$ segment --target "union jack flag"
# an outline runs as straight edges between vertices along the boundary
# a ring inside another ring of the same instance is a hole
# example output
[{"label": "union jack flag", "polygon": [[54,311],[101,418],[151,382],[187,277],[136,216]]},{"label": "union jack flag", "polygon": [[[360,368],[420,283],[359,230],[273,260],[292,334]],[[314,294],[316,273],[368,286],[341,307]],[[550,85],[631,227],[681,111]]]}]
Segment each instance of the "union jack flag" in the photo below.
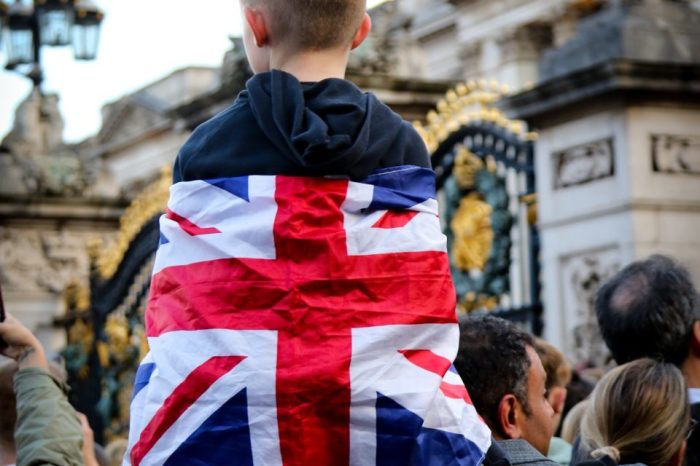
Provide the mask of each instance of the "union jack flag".
[{"label": "union jack flag", "polygon": [[172,185],[167,213],[161,218],[161,241],[156,258],[145,322],[150,350],[137,372],[132,403],[130,437],[124,465],[263,465],[267,466],[352,465],[479,465],[490,442],[490,432],[475,412],[464,385],[452,367],[459,339],[455,313],[455,294],[450,277],[445,239],[440,229],[432,170],[410,166],[379,170],[360,183],[336,178],[253,176],[183,182]]}]

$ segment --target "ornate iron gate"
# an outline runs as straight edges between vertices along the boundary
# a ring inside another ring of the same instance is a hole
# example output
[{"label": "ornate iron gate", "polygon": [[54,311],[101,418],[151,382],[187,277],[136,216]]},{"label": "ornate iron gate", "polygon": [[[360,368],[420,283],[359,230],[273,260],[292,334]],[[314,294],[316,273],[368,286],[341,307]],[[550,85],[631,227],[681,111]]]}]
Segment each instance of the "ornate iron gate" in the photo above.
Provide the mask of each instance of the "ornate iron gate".
[{"label": "ornate iron gate", "polygon": [[452,90],[438,103],[437,110],[427,114],[427,124],[414,123],[428,146],[437,178],[444,232],[447,236],[453,277],[458,296],[458,310],[462,315],[473,312],[490,312],[517,322],[537,334],[542,332],[539,271],[539,237],[536,225],[536,202],[533,145],[537,135],[526,132],[524,123],[508,119],[495,105],[508,91],[504,86],[483,81],[460,84]]}]

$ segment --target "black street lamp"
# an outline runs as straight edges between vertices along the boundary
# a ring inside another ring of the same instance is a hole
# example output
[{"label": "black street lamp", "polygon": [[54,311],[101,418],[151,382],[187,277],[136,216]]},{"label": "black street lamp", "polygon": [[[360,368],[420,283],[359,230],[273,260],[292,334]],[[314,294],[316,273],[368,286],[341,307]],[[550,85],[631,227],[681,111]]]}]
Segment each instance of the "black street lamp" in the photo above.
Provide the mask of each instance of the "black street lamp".
[{"label": "black street lamp", "polygon": [[91,2],[83,0],[78,0],[75,9],[75,17],[73,29],[73,46],[75,59],[80,60],[92,60],[96,58],[99,39],[100,27],[103,17],[103,13],[95,6]]},{"label": "black street lamp", "polygon": [[31,79],[36,87],[40,86],[43,79],[40,50],[42,45],[53,46],[62,46],[73,45],[75,58],[79,60],[91,60],[96,57],[99,39],[100,26],[104,15],[90,0],[16,0],[8,6],[4,0],[0,0],[0,43],[3,35],[6,36],[8,58],[6,66],[7,70],[17,70],[21,67],[30,67],[24,74]]},{"label": "black street lamp", "polygon": [[34,2],[40,30],[40,41],[41,45],[57,46],[65,46],[71,43],[70,32],[73,15],[72,3],[67,0],[38,0]]}]

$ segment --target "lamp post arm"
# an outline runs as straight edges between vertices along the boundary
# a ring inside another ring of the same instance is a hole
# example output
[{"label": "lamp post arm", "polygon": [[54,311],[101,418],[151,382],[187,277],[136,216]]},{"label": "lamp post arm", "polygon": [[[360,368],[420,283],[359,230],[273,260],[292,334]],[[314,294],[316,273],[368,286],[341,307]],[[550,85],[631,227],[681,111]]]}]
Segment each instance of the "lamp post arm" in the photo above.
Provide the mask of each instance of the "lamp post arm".
[{"label": "lamp post arm", "polygon": [[28,76],[32,81],[35,88],[40,88],[41,84],[43,81],[43,71],[41,67],[41,39],[38,15],[35,11],[31,21],[32,31],[33,53],[33,63],[32,70],[29,72]]}]

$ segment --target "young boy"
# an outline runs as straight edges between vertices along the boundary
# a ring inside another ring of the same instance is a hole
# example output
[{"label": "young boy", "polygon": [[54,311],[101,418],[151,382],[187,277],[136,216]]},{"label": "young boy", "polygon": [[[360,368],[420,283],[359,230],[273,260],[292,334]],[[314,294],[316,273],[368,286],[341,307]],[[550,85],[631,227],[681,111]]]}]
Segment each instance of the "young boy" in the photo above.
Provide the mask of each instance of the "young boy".
[{"label": "young boy", "polygon": [[362,180],[379,168],[408,165],[430,168],[429,158],[424,144],[412,127],[371,94],[364,93],[344,78],[350,50],[360,45],[369,33],[372,24],[361,0],[306,0],[242,0],[245,49],[255,75],[248,83],[232,107],[198,127],[178,155],[174,170],[174,182],[246,175],[297,175],[304,176],[345,175],[354,180]]},{"label": "young boy", "polygon": [[243,0],[244,44],[255,74],[232,106],[198,128],[178,154],[167,214],[161,220],[161,242],[156,259],[146,316],[150,352],[139,369],[135,382],[127,464],[199,464],[314,465],[435,464],[480,465],[491,435],[479,419],[457,374],[449,371],[458,343],[454,289],[450,278],[445,239],[439,226],[434,180],[425,146],[415,130],[375,98],[343,79],[350,50],[361,44],[371,29],[364,0]]}]

